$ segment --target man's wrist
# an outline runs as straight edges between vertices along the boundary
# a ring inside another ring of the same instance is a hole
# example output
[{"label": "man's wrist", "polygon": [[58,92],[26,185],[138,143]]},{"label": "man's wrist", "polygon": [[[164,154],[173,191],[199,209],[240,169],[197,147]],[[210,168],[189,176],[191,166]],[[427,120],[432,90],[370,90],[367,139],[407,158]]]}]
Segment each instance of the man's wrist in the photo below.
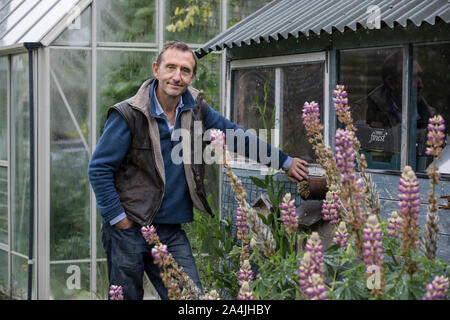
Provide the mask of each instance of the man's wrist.
[{"label": "man's wrist", "polygon": [[109,221],[110,225],[114,225],[119,222],[126,218],[127,217],[125,212],[124,212],[120,214],[114,218]]},{"label": "man's wrist", "polygon": [[282,165],[282,169],[285,171],[287,171],[290,167],[292,163],[293,159],[292,157],[288,156],[288,157],[284,162]]}]

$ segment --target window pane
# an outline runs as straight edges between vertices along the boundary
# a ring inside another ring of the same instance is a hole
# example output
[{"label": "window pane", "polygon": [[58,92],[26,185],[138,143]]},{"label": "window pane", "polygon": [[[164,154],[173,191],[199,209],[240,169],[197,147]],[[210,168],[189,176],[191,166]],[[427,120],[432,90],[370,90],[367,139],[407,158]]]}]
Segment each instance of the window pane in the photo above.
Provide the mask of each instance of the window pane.
[{"label": "window pane", "polygon": [[282,121],[281,125],[282,135],[282,150],[292,157],[299,157],[309,162],[313,162],[315,158],[314,152],[311,145],[308,141],[301,117],[302,113],[301,109],[304,103],[314,101],[320,104],[321,116],[323,120],[324,67],[324,63],[314,63],[282,68],[282,85],[283,91],[282,106]]},{"label": "window pane", "polygon": [[220,32],[220,0],[169,0],[165,2],[166,6],[165,11],[165,41],[178,39],[188,43],[195,43],[202,44],[212,38]]},{"label": "window pane", "polygon": [[11,144],[13,153],[11,161],[12,171],[12,190],[13,194],[12,213],[12,249],[22,254],[28,255],[29,216],[29,183],[30,179],[29,144],[30,139],[29,132],[29,88],[28,58],[27,54],[12,56],[11,83],[11,109],[13,122],[12,137],[13,139]]},{"label": "window pane", "polygon": [[7,252],[0,249],[0,292],[5,293],[9,293],[10,289],[8,286],[8,254]]},{"label": "window pane", "polygon": [[[249,69],[237,70],[233,72],[233,105],[234,121],[239,125],[247,129],[254,129],[258,133],[259,129],[269,129],[274,127],[271,121],[272,113],[274,109],[275,68],[259,68],[257,69]],[[263,110],[266,104],[265,120],[267,128],[265,128],[263,118],[259,110]]]},{"label": "window pane", "polygon": [[3,167],[0,167],[0,243],[8,244],[8,185],[7,168]]},{"label": "window pane", "polygon": [[50,209],[50,231],[51,239],[50,256],[52,260],[82,259],[90,257],[90,192],[87,171],[90,149],[90,114],[91,106],[90,89],[91,69],[90,65],[91,57],[90,51],[84,50],[67,50],[55,49],[50,51],[51,59],[50,91],[51,135],[51,169],[50,186],[51,190]]},{"label": "window pane", "polygon": [[90,291],[90,263],[83,263],[73,262],[75,263],[62,264],[50,264],[50,299],[65,300],[91,300]]},{"label": "window pane", "polygon": [[220,55],[214,54],[210,54],[197,61],[197,74],[192,86],[197,89],[202,91],[205,98],[207,102],[210,106],[216,110],[220,110]]},{"label": "window pane", "polygon": [[0,160],[8,160],[7,151],[8,128],[7,127],[8,122],[7,113],[7,99],[8,77],[8,57],[0,57]]},{"label": "window pane", "polygon": [[13,297],[24,301],[27,297],[28,281],[28,260],[22,257],[12,254],[11,264],[12,274],[11,279],[12,285],[11,283],[12,295]]},{"label": "window pane", "polygon": [[110,107],[117,103],[135,95],[142,84],[145,80],[152,77],[152,64],[156,57],[156,53],[150,52],[112,51],[102,50],[98,50],[97,77],[97,139],[99,139],[105,123],[107,111]]},{"label": "window pane", "polygon": [[91,43],[91,7],[88,7],[83,11],[79,17],[72,22],[68,27],[51,45],[72,46],[89,46]]},{"label": "window pane", "polygon": [[119,42],[156,42],[156,11],[155,0],[104,0],[99,0],[97,4],[98,30],[98,41]]},{"label": "window pane", "polygon": [[339,83],[344,84],[346,90],[349,94],[349,102],[357,130],[356,134],[361,143],[363,153],[366,157],[369,168],[400,170],[401,119],[402,97],[402,49],[390,48],[388,49],[372,49],[341,52],[340,79]]},{"label": "window pane", "polygon": [[246,0],[229,0],[227,4],[228,16],[228,20],[227,25],[229,27],[237,23],[245,18],[254,12],[270,2],[272,0],[254,0],[250,1]]},{"label": "window pane", "polygon": [[[425,171],[432,161],[432,157],[427,157],[425,153],[426,147],[427,122],[429,118],[437,114],[441,114],[446,122],[447,129],[445,133],[449,135],[450,123],[450,92],[448,88],[450,81],[450,44],[440,44],[438,45],[416,46],[414,49],[413,72],[413,87],[411,88],[412,94],[412,105],[417,108],[417,112],[415,116],[417,120],[416,134],[417,140],[416,159],[417,171]],[[439,170],[444,173],[450,173],[450,164],[443,165],[450,157],[450,147],[447,147],[443,156],[443,160]]]}]

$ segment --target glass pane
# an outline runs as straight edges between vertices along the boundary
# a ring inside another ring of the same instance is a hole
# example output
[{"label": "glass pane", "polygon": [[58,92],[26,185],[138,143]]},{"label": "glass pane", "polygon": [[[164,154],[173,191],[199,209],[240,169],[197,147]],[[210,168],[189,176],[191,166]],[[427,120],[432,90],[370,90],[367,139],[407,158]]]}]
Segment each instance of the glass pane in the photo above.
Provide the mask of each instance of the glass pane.
[{"label": "glass pane", "polygon": [[50,233],[51,237],[50,250],[51,260],[60,260],[88,258],[90,254],[90,192],[87,171],[90,149],[90,132],[91,92],[90,88],[91,70],[91,52],[86,50],[56,50],[50,50],[51,60],[51,79],[50,83],[51,109],[51,169],[50,186],[51,190],[50,217]]},{"label": "glass pane", "polygon": [[9,293],[8,278],[8,254],[7,252],[0,249],[0,292],[5,293]]},{"label": "glass pane", "polygon": [[0,243],[8,244],[8,185],[7,168],[3,167],[0,167]]},{"label": "glass pane", "polygon": [[228,14],[228,19],[227,26],[229,27],[237,23],[254,12],[270,2],[272,0],[254,0],[250,1],[246,0],[228,0],[227,6]]},{"label": "glass pane", "polygon": [[12,273],[11,278],[12,296],[16,299],[21,299],[23,300],[27,298],[28,278],[28,260],[13,254],[12,257]]},{"label": "glass pane", "polygon": [[29,148],[29,91],[28,86],[29,82],[28,65],[28,54],[12,56],[11,85],[11,100],[12,124],[13,128],[11,145],[13,154],[11,161],[12,169],[12,190],[13,194],[12,213],[12,249],[17,252],[28,255],[29,215],[29,183],[30,177]]},{"label": "glass pane", "polygon": [[197,43],[202,44],[212,38],[220,32],[220,0],[169,0],[165,2],[166,6],[165,11],[165,41],[174,40],[181,40],[187,43]]},{"label": "glass pane", "polygon": [[[275,68],[259,68],[257,69],[251,69],[237,70],[233,72],[233,103],[234,121],[239,125],[247,129],[254,129],[258,133],[258,129],[269,129],[274,127],[271,122],[271,118],[274,108]],[[259,110],[264,108],[264,105],[266,105],[265,119],[267,128],[265,128],[263,118]]]},{"label": "glass pane", "polygon": [[75,262],[71,264],[50,264],[50,299],[63,300],[91,300],[90,287],[90,263],[81,263]]},{"label": "glass pane", "polygon": [[[425,153],[426,147],[426,129],[429,118],[437,114],[441,114],[446,122],[447,143],[450,126],[450,93],[447,86],[450,82],[450,44],[440,44],[438,45],[418,46],[414,48],[413,77],[413,88],[411,88],[413,98],[412,105],[416,107],[417,112],[415,116],[417,120],[416,133],[416,142],[417,146],[416,153],[416,159],[417,171],[424,171],[432,161],[432,157],[427,157]],[[447,145],[442,156],[443,160],[439,166],[442,173],[450,173],[450,165],[447,160],[450,159],[450,147]]]},{"label": "glass pane", "polygon": [[206,100],[210,106],[216,110],[220,110],[220,63],[221,65],[220,55],[214,54],[210,54],[197,61],[197,74],[195,79],[192,85],[195,89],[201,90]]},{"label": "glass pane", "polygon": [[341,52],[340,79],[339,83],[344,84],[349,96],[349,102],[357,130],[356,134],[361,143],[362,151],[366,158],[369,168],[380,169],[389,169],[400,170],[400,165],[402,86],[402,50],[398,48],[390,48],[388,49],[373,49]]},{"label": "glass pane", "polygon": [[8,136],[8,127],[7,129],[8,122],[7,113],[7,99],[8,77],[8,57],[0,57],[0,160],[8,160],[7,144]]},{"label": "glass pane", "polygon": [[308,141],[305,129],[302,123],[301,114],[302,116],[301,108],[305,102],[309,102],[314,101],[320,104],[321,118],[323,121],[323,103],[324,81],[324,63],[315,63],[313,64],[305,64],[282,68],[282,120],[281,124],[282,136],[282,150],[292,157],[299,157],[309,162],[313,162],[316,157],[311,145]]},{"label": "glass pane", "polygon": [[155,0],[98,0],[97,5],[98,29],[97,36],[99,42],[151,42],[156,43],[156,9]]},{"label": "glass pane", "polygon": [[91,43],[91,8],[90,6],[84,10],[79,17],[74,20],[68,27],[51,45],[74,46],[89,46]]},{"label": "glass pane", "polygon": [[106,115],[108,108],[121,101],[134,96],[144,81],[152,76],[152,63],[156,58],[156,54],[152,52],[110,51],[102,50],[98,50],[97,77],[97,123],[98,133],[97,138],[100,137],[106,119]]}]

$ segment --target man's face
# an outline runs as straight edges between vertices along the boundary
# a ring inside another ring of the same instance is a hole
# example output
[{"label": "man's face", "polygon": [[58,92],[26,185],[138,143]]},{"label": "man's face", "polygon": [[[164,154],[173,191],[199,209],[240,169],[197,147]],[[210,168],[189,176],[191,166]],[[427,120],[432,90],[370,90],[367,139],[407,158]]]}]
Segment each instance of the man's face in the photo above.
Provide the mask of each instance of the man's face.
[{"label": "man's face", "polygon": [[192,83],[195,77],[194,69],[195,61],[191,51],[181,51],[174,48],[170,48],[163,53],[161,61],[159,65],[155,62],[153,64],[153,72],[155,77],[159,80],[158,89],[161,94],[174,98],[181,96]]}]

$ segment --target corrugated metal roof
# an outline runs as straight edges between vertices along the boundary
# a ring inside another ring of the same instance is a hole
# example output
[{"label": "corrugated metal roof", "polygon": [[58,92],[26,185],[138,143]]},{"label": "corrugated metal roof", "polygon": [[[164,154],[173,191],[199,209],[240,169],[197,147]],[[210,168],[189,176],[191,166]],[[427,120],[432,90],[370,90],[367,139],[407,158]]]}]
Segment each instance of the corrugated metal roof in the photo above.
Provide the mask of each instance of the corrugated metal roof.
[{"label": "corrugated metal roof", "polygon": [[40,42],[43,37],[58,23],[68,14],[69,14],[81,0],[12,0],[6,1],[4,0],[0,2],[0,46],[8,46],[28,42]]},{"label": "corrugated metal roof", "polygon": [[433,25],[438,17],[447,23],[450,23],[450,0],[444,0],[275,0],[260,9],[206,43],[196,51],[197,56],[201,57],[213,51],[217,51],[235,46],[249,45],[253,42],[259,43],[263,41],[269,42],[273,40],[285,39],[292,37],[309,36],[313,34],[319,35],[324,32],[330,34],[336,31],[343,32],[347,29],[355,30],[359,28],[369,29],[376,20],[369,6],[376,5],[375,9],[379,9],[380,26],[393,28],[396,23],[404,27],[411,23],[419,26],[425,22]]}]

